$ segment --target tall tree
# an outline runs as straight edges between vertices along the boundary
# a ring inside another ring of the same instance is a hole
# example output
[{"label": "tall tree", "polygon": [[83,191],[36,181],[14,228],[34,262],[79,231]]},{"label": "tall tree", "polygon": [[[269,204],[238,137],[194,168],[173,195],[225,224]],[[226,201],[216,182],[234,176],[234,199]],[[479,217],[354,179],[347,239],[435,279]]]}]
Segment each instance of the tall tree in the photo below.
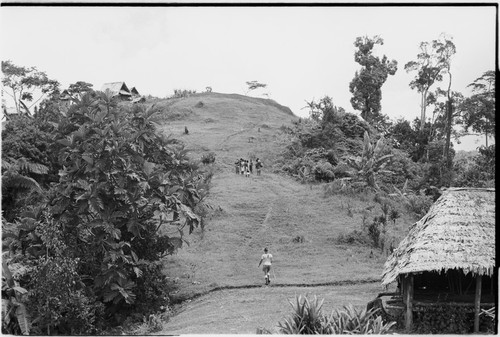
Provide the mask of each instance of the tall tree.
[{"label": "tall tree", "polygon": [[69,85],[68,92],[74,96],[76,98],[80,100],[83,95],[88,92],[92,91],[93,89],[92,90],[93,85],[84,81],[76,81],[78,82]]},{"label": "tall tree", "polygon": [[355,53],[355,61],[362,66],[361,70],[356,71],[355,75],[349,86],[350,92],[354,95],[351,99],[351,103],[354,109],[361,111],[361,116],[368,122],[372,124],[376,124],[384,119],[380,113],[381,109],[381,101],[382,97],[381,88],[387,79],[388,75],[394,75],[397,70],[397,60],[389,61],[385,55],[381,59],[373,55],[373,49],[376,44],[383,45],[383,39],[377,35],[372,38],[365,36],[356,38],[354,45],[357,49]]},{"label": "tall tree", "polygon": [[1,64],[3,76],[2,81],[3,87],[11,89],[3,91],[13,99],[17,113],[26,112],[27,115],[31,115],[30,109],[34,106],[42,99],[48,95],[58,90],[59,82],[55,80],[49,79],[45,72],[40,71],[35,67],[30,67],[18,66],[9,61],[2,61]]},{"label": "tall tree", "polygon": [[[420,47],[420,52],[417,56],[417,60],[406,63],[404,68],[408,72],[417,72],[416,76],[410,83],[410,87],[417,90],[421,95],[421,107],[420,130],[424,129],[426,118],[426,110],[428,103],[430,89],[436,81],[442,81],[444,73],[449,73],[451,56],[456,52],[455,46],[451,40],[442,33],[439,39],[428,42],[421,42]],[[449,91],[451,87],[451,76],[450,79],[450,86]]]},{"label": "tall tree", "polygon": [[473,92],[472,96],[464,100],[459,109],[462,114],[462,123],[465,131],[468,132],[470,127],[475,132],[484,133],[486,140],[486,147],[488,147],[488,136],[492,134],[495,138],[495,71],[487,71],[468,86],[472,88]]}]

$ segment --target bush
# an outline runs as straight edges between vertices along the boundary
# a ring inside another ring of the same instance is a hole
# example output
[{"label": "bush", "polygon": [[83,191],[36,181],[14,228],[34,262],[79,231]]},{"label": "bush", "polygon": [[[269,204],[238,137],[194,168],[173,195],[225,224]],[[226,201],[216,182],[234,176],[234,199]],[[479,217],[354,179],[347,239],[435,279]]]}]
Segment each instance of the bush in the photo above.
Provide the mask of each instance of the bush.
[{"label": "bush", "polygon": [[307,297],[296,296],[296,302],[291,304],[294,311],[292,316],[279,323],[280,332],[284,334],[385,334],[390,333],[396,322],[383,322],[382,317],[377,314],[377,310],[373,309],[369,310],[364,309],[359,311],[355,309],[352,305],[344,306],[343,310],[335,310],[328,316],[323,315],[321,311],[323,300],[319,301],[316,296],[311,302]]},{"label": "bush", "polygon": [[31,316],[36,318],[35,322],[32,327],[32,333],[36,334],[89,335],[100,331],[103,325],[104,307],[102,303],[98,301],[95,295],[85,286],[77,272],[79,263],[78,259],[73,259],[65,257],[43,257],[39,261],[33,276],[27,304]]},{"label": "bush", "polygon": [[432,196],[428,196],[421,194],[410,194],[406,196],[407,204],[407,209],[414,213],[415,214],[420,217],[423,217],[429,210],[433,203],[433,200]]},{"label": "bush", "polygon": [[207,165],[215,162],[215,160],[216,156],[214,152],[209,152],[209,153],[202,156],[201,161],[203,164]]},{"label": "bush", "polygon": [[392,332],[391,329],[397,323],[393,322],[383,322],[382,317],[377,314],[377,310],[367,310],[365,309],[358,311],[351,305],[348,306],[344,306],[343,310],[336,310],[325,320],[326,329],[324,329],[322,333],[331,334],[387,334]]},{"label": "bush", "polygon": [[363,231],[355,230],[353,230],[353,231],[346,234],[341,234],[336,238],[337,243],[342,244],[358,244],[365,245],[370,243],[370,239],[367,236]]},{"label": "bush", "polygon": [[321,312],[321,308],[323,304],[323,300],[319,301],[315,296],[313,301],[309,301],[307,297],[303,297],[300,295],[296,297],[296,303],[289,302],[293,309],[293,313],[291,317],[286,319],[278,325],[281,333],[286,334],[320,334],[324,333],[323,329],[324,323],[323,325],[324,318]]},{"label": "bush", "polygon": [[196,90],[177,89],[174,89],[174,93],[173,96],[168,97],[171,98],[185,98],[190,96],[194,94],[196,94]]}]

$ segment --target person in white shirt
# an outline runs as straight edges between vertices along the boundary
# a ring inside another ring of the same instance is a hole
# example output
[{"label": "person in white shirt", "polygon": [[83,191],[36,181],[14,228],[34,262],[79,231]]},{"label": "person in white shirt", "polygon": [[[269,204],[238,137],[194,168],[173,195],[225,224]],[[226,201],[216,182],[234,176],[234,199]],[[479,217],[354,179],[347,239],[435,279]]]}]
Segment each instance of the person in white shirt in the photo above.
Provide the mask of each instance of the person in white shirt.
[{"label": "person in white shirt", "polygon": [[263,265],[263,269],[265,276],[265,283],[267,286],[270,282],[270,271],[273,257],[271,253],[270,255],[267,248],[264,249],[264,254],[263,254],[259,263],[258,268],[262,263]]}]

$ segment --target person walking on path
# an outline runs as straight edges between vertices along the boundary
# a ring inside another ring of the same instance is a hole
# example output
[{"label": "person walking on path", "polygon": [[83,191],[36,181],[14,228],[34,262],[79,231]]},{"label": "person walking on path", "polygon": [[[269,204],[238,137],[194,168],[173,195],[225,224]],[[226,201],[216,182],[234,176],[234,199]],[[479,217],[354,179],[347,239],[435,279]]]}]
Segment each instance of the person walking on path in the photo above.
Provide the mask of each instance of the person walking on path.
[{"label": "person walking on path", "polygon": [[235,170],[236,174],[240,174],[240,160],[237,160],[235,163]]},{"label": "person walking on path", "polygon": [[266,247],[259,263],[258,268],[263,262],[263,269],[265,276],[265,284],[268,285],[270,284],[270,273],[272,262],[272,258],[273,258],[272,254],[268,253],[268,248]]},{"label": "person walking on path", "polygon": [[255,168],[256,166],[257,176],[260,176],[261,172],[261,169],[263,165],[261,161],[260,161],[258,157],[256,160]]},{"label": "person walking on path", "polygon": [[240,161],[240,174],[243,175],[244,173],[244,166],[245,162],[243,158],[241,158]]},{"label": "person walking on path", "polygon": [[250,173],[253,174],[253,164],[252,159],[250,159],[249,168]]}]

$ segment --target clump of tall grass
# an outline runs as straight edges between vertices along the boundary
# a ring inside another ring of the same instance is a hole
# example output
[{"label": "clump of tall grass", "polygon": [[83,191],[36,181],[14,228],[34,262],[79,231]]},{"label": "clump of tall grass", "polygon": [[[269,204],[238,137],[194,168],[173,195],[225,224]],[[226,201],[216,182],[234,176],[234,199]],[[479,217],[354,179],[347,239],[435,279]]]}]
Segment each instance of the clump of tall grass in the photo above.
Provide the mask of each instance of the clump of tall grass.
[{"label": "clump of tall grass", "polygon": [[285,334],[386,334],[391,332],[395,322],[384,322],[381,316],[377,315],[378,309],[362,310],[358,310],[351,305],[345,306],[340,310],[335,310],[328,316],[322,314],[321,310],[324,300],[319,300],[316,296],[311,300],[299,294],[296,298],[294,303],[290,302],[293,308],[293,315],[278,324],[280,333]]}]

